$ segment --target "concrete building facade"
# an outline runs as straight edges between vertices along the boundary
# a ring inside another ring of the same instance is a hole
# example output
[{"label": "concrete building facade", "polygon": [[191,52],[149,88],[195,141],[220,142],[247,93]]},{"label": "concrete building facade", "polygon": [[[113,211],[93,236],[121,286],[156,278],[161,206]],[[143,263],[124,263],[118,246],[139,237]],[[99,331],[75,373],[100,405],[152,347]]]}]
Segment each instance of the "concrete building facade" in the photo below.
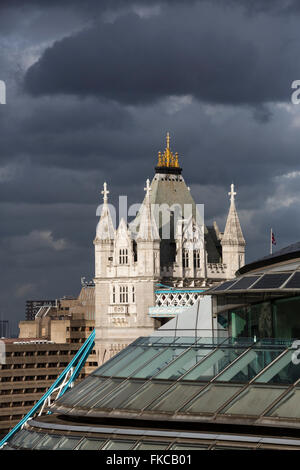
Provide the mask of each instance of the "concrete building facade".
[{"label": "concrete building facade", "polygon": [[[4,354],[5,362],[0,364],[0,435],[5,433],[19,422],[48,389],[69,363],[93,330],[95,325],[94,316],[95,309],[94,290],[94,285],[84,283],[77,299],[65,298],[50,303],[41,301],[38,310],[34,313],[34,320],[22,321],[19,324],[20,331],[19,338],[1,339],[5,349]],[[94,348],[89,356],[77,379],[79,381],[94,371],[97,366],[96,352]]]}]

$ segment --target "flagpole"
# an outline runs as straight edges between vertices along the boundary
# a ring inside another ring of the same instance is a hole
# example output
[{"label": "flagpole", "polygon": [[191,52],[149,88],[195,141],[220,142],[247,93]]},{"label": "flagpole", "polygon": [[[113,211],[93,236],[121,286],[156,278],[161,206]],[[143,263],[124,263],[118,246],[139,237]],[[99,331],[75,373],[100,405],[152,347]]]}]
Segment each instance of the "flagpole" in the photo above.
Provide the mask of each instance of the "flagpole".
[{"label": "flagpole", "polygon": [[272,256],[272,229],[271,227],[270,238],[270,253]]}]

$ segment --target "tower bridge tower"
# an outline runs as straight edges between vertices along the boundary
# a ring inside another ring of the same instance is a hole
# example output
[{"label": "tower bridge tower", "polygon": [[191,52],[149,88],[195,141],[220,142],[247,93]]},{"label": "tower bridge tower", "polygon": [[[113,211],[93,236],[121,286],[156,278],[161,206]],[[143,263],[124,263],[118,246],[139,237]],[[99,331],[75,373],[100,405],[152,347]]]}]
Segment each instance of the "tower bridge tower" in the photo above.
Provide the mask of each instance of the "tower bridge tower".
[{"label": "tower bridge tower", "polygon": [[[183,178],[178,153],[173,153],[170,146],[170,137],[168,133],[165,151],[158,154],[158,161],[152,181],[146,180],[145,196],[137,216],[128,226],[123,218],[118,228],[114,228],[108,204],[108,191],[106,182],[102,191],[103,204],[94,242],[95,253],[96,345],[99,364],[103,363],[138,337],[151,335],[156,325],[157,320],[150,310],[162,300],[162,295],[158,287],[161,282],[171,288],[196,290],[200,288],[210,287],[213,283],[233,277],[236,270],[244,264],[245,241],[243,237],[234,201],[234,187],[231,188],[231,204],[224,234],[219,231],[216,223],[211,227],[206,227],[203,218]],[[193,293],[187,296],[191,300],[196,297]],[[185,297],[180,296],[181,305]]]}]

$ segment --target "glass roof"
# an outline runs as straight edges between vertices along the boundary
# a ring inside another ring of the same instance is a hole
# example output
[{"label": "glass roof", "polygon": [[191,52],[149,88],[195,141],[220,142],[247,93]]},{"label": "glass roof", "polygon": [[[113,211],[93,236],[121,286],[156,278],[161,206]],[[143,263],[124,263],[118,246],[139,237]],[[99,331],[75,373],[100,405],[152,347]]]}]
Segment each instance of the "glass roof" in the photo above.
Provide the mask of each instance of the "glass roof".
[{"label": "glass roof", "polygon": [[252,272],[251,274],[246,274],[229,281],[223,282],[217,286],[210,289],[205,292],[207,294],[212,294],[221,295],[225,293],[231,294],[236,294],[244,292],[255,292],[270,291],[283,292],[300,291],[300,268],[299,263],[295,264],[281,265],[274,267],[274,266],[264,271],[261,269],[256,272]]},{"label": "glass roof", "polygon": [[255,449],[270,449],[274,448],[281,449],[300,449],[300,443],[299,439],[291,439],[255,437],[233,435],[200,433],[191,433],[190,437],[185,433],[177,433],[171,432],[169,436],[160,436],[159,432],[154,433],[150,438],[148,431],[142,431],[139,435],[125,436],[117,433],[118,429],[114,429],[114,433],[99,433],[94,437],[86,436],[81,433],[74,436],[47,433],[39,431],[25,430],[20,431],[4,446],[2,450],[20,450],[24,449],[43,450],[105,450],[122,451],[129,450],[175,450],[179,451],[188,450],[213,450],[218,449],[222,450]]},{"label": "glass roof", "polygon": [[3,450],[27,449],[40,450],[110,450],[116,451],[135,450],[179,450],[177,451],[190,450],[239,449],[250,449],[271,448],[272,444],[277,443],[277,448],[300,449],[300,441],[293,439],[271,439],[259,437],[256,438],[236,435],[197,433],[180,433],[172,432],[168,435],[162,432],[161,436],[159,431],[153,432],[149,436],[149,431],[142,430],[136,435],[125,436],[117,433],[117,429],[110,430],[101,434],[99,433],[94,437],[86,436],[81,433],[75,436],[58,434],[46,433],[41,431],[37,432],[30,430],[24,429],[11,438],[8,444],[4,446]]},{"label": "glass roof", "polygon": [[[123,413],[137,411],[145,415],[161,413],[170,414],[202,415],[218,414],[225,416],[243,415],[255,417],[268,416],[281,416],[287,409],[287,419],[291,414],[291,406],[280,402],[271,415],[267,414],[286,393],[293,404],[296,396],[300,398],[297,384],[300,379],[300,365],[294,364],[292,359],[294,350],[290,346],[291,342],[272,339],[260,340],[256,343],[250,338],[216,340],[211,338],[193,338],[188,341],[183,337],[154,337],[140,338],[91,374],[88,378],[77,385],[53,404],[62,413],[72,409],[72,415],[76,415],[77,409],[80,417],[85,409],[90,416],[100,411],[105,411]],[[290,391],[295,388],[295,393]]]},{"label": "glass roof", "polygon": [[[230,432],[221,439],[218,435],[197,437],[197,427],[190,430],[175,431],[173,424],[176,420],[184,426],[188,423],[209,422],[213,425],[222,424],[244,424],[265,425],[286,428],[300,428],[299,402],[300,398],[300,364],[295,363],[293,354],[296,350],[291,346],[291,342],[268,338],[254,342],[252,338],[233,338],[165,337],[152,336],[139,338],[67,392],[50,407],[52,413],[30,420],[25,427],[11,438],[6,448],[69,450],[110,450],[163,449],[218,448],[249,445],[263,448],[264,437],[240,435],[233,439]],[[295,439],[293,444],[285,442],[287,438],[281,440],[283,445],[300,446],[300,440]],[[271,437],[266,445],[279,445],[275,438]],[[126,430],[133,418],[139,423]],[[114,419],[114,427],[109,428],[109,419]],[[156,422],[154,427],[149,426],[149,422]]]}]

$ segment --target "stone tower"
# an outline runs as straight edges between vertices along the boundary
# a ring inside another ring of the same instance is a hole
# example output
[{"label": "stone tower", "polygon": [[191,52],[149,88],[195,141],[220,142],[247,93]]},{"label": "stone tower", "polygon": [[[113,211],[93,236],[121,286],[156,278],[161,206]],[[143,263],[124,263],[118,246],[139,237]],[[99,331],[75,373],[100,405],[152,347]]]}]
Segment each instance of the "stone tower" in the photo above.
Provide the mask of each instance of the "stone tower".
[{"label": "stone tower", "polygon": [[181,289],[210,287],[216,282],[234,277],[234,273],[244,262],[245,245],[234,203],[234,193],[231,197],[231,205],[224,235],[219,230],[216,224],[212,227],[207,227],[183,178],[177,153],[171,151],[169,134],[167,134],[167,143],[164,153],[158,152],[158,162],[152,182],[147,180],[145,190],[145,198],[135,218],[129,225],[122,219],[117,229],[114,228],[108,202],[108,190],[105,182],[103,192],[103,204],[94,242],[95,248],[95,294],[96,346],[99,364],[103,363],[138,337],[151,335],[155,320],[149,315],[149,308],[155,306],[157,292],[161,284]]}]

